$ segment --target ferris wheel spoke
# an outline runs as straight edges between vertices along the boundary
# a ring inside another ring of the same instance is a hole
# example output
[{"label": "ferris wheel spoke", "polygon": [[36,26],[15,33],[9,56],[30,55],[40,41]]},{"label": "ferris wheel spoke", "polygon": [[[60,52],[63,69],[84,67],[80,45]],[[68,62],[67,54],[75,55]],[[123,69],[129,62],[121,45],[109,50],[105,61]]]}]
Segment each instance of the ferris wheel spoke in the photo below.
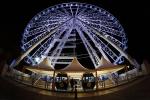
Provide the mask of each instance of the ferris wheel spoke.
[{"label": "ferris wheel spoke", "polygon": [[58,9],[56,10],[54,11],[56,12],[62,16],[66,16],[68,14],[61,11]]},{"label": "ferris wheel spoke", "polygon": [[42,27],[42,28],[46,26],[52,25],[55,24],[62,23],[66,20],[61,19],[57,19],[56,21],[56,19],[54,20],[48,19],[50,20],[45,20],[47,21],[43,20],[45,21],[36,22],[30,25],[34,28],[37,29],[38,29]]},{"label": "ferris wheel spoke", "polygon": [[77,5],[77,8],[75,12],[75,18],[78,13],[79,9],[79,5]]},{"label": "ferris wheel spoke", "polygon": [[[44,28],[43,31],[42,29],[43,33],[38,35],[32,39],[28,41],[25,43],[24,42],[24,46],[29,45],[31,45],[28,47],[31,47],[35,42],[36,44],[36,41],[40,40],[42,38],[46,35],[48,34],[48,32],[52,30],[53,29],[54,29],[60,25],[58,23],[57,26],[52,26],[54,27],[50,26],[46,27],[44,31]],[[37,32],[34,33],[38,33],[38,29]],[[51,28],[50,29],[50,30],[47,29]],[[47,30],[48,30],[48,31],[47,32]],[[39,30],[39,32],[40,32],[40,31]]]},{"label": "ferris wheel spoke", "polygon": [[[101,47],[102,50],[101,50],[101,52],[104,55],[104,58],[106,58],[107,59],[107,61],[110,61],[110,60],[108,60],[108,57],[106,57],[105,53],[110,56],[113,61],[115,61],[118,56],[107,46],[107,44],[104,43],[95,35],[93,34],[90,35],[93,36],[95,41],[97,41],[97,44],[99,44],[99,46]],[[104,52],[106,52],[104,53]]]},{"label": "ferris wheel spoke", "polygon": [[96,11],[91,9],[89,10],[87,10],[87,8],[83,10],[77,15],[80,16],[85,16],[90,13],[90,14]]},{"label": "ferris wheel spoke", "polygon": [[66,13],[63,12],[58,9],[60,8],[51,8],[50,12],[51,10],[52,12],[47,13],[52,15],[50,16],[63,16],[61,17],[66,16]]},{"label": "ferris wheel spoke", "polygon": [[69,7],[71,14],[71,16],[74,16],[71,6]]},{"label": "ferris wheel spoke", "polygon": [[124,56],[127,60],[128,58],[128,61],[132,64],[136,66],[134,61],[127,53],[117,46],[112,42],[110,41],[101,34],[100,33],[100,32],[93,28],[88,26],[87,24],[83,22],[86,26],[92,30],[99,36],[109,43],[111,45],[123,55],[121,56]]},{"label": "ferris wheel spoke", "polygon": [[[50,13],[47,15],[42,16],[38,15],[41,16],[37,19],[35,16],[36,21],[35,19],[35,23],[39,23],[45,21],[50,21],[48,20],[56,21],[60,20],[61,22],[63,19],[67,20],[67,17],[65,15],[61,14],[60,14],[57,12],[52,12],[54,13]],[[69,18],[69,17],[68,16],[68,18]]]},{"label": "ferris wheel spoke", "polygon": [[22,59],[27,55],[36,47],[43,41],[49,37],[51,36],[51,34],[55,33],[57,29],[64,25],[65,24],[72,19],[68,19],[68,20],[53,30],[48,34],[45,36],[40,40],[33,45],[33,46],[28,49],[27,50],[27,51],[20,56],[16,61],[16,62],[13,66],[13,67],[19,64]]},{"label": "ferris wheel spoke", "polygon": [[34,46],[34,44],[48,34],[46,33],[42,33],[44,34],[41,34],[36,37],[35,37],[29,41],[24,44],[23,46],[28,48],[26,48],[26,49],[30,48],[33,44]]},{"label": "ferris wheel spoke", "polygon": [[81,38],[86,49],[87,50],[90,57],[93,63],[95,68],[99,67],[100,63],[99,64],[100,59],[96,53],[96,52],[92,47],[86,38],[80,30],[82,30],[78,28],[80,28],[79,25],[76,29],[79,34],[79,35]]},{"label": "ferris wheel spoke", "polygon": [[120,28],[120,27],[119,23],[116,21],[111,20],[111,22],[105,21],[101,21],[101,23],[100,24],[104,26],[109,28],[113,28],[114,27],[118,29],[118,31],[122,31],[124,29]]},{"label": "ferris wheel spoke", "polygon": [[[49,43],[49,47],[48,48],[45,52],[44,55],[48,55],[48,53],[54,45],[59,39],[61,35],[65,32],[66,28],[64,26],[63,30],[62,28],[57,32],[55,34],[54,38],[55,42],[51,43],[53,44]],[[61,31],[61,29],[62,29],[62,30]]]},{"label": "ferris wheel spoke", "polygon": [[[109,55],[112,59],[112,60],[116,61],[115,60],[118,56],[104,43],[95,35],[93,34],[91,34],[92,37],[93,35],[96,42],[97,40],[98,44],[100,44],[101,47],[103,51]],[[84,25],[91,30],[91,28],[93,32],[93,28],[90,27],[84,23]],[[80,20],[79,19],[79,21],[80,21]],[[87,26],[88,26],[89,27],[87,27]],[[109,43],[109,42],[108,41],[108,43]]]},{"label": "ferris wheel spoke", "polygon": [[[23,36],[26,36],[27,38],[34,35],[38,34],[40,35],[38,35],[31,40],[25,43],[25,44],[31,42],[33,42],[36,38],[36,41],[39,36],[40,38],[43,33],[44,35],[45,33],[50,31],[54,29],[63,23],[63,22],[60,21],[59,23],[50,25],[48,24],[47,26],[43,25],[43,27],[38,28],[28,32],[28,35],[26,35],[27,33]],[[41,32],[42,34],[40,34]]]},{"label": "ferris wheel spoke", "polygon": [[76,15],[79,16],[84,15],[82,13],[88,8],[80,8],[82,9],[77,12],[80,12]]},{"label": "ferris wheel spoke", "polygon": [[105,16],[100,16],[99,18],[98,14],[94,13],[96,14],[90,14],[84,15],[83,13],[82,17],[86,19],[95,20],[101,20],[104,19],[102,20],[107,21],[107,18],[109,17]]},{"label": "ferris wheel spoke", "polygon": [[122,43],[122,42],[115,38],[107,34],[104,36],[111,41],[119,47],[122,48],[122,44],[123,46],[126,45]]},{"label": "ferris wheel spoke", "polygon": [[[109,58],[108,58],[102,49],[100,43],[98,41],[99,38],[89,29],[81,23],[80,24],[83,30],[90,38],[94,43],[95,44],[95,48],[96,46],[97,48],[106,60],[110,62]],[[96,40],[97,40],[97,41],[96,42]]]},{"label": "ferris wheel spoke", "polygon": [[101,41],[102,50],[108,55],[110,56],[113,61],[115,61],[118,57],[108,46]]},{"label": "ferris wheel spoke", "polygon": [[29,56],[31,55],[27,55],[24,60],[28,63],[31,64],[35,65],[34,64],[34,60]]},{"label": "ferris wheel spoke", "polygon": [[118,23],[117,23],[112,20],[111,21],[113,22],[103,21],[90,19],[87,19],[94,24],[96,24],[100,25],[98,24],[111,28],[112,26],[118,28],[119,27]]},{"label": "ferris wheel spoke", "polygon": [[44,26],[48,24],[48,23],[47,19],[46,22],[44,19],[44,21],[32,23],[30,25],[34,28],[39,28]]},{"label": "ferris wheel spoke", "polygon": [[124,34],[123,36],[122,32],[115,30],[114,29],[103,26],[101,26],[101,31],[107,32],[108,33],[112,35],[115,35],[120,37],[124,37]]},{"label": "ferris wheel spoke", "polygon": [[114,62],[114,64],[120,64],[124,62],[123,56],[121,54]]},{"label": "ferris wheel spoke", "polygon": [[[107,20],[112,21],[111,18],[106,17],[108,16],[104,17],[98,17],[92,16],[94,17],[89,17],[83,16],[82,18],[78,18],[81,20],[87,23],[87,24],[91,23],[89,24],[94,24],[104,26],[106,27],[106,25],[108,28],[112,28],[110,27],[108,27],[108,24],[110,26],[111,24],[109,23],[115,23],[113,22],[105,23],[107,22],[109,21]],[[113,26],[114,28],[116,24],[114,24]]]},{"label": "ferris wheel spoke", "polygon": [[93,28],[94,28],[103,33],[105,32],[111,35],[115,35],[120,37],[124,37],[125,36],[122,31],[123,30],[119,31],[115,30],[111,28],[109,28],[105,26],[99,24],[99,25],[90,24],[92,23],[85,20],[78,18],[78,19],[84,23],[85,23]]},{"label": "ferris wheel spoke", "polygon": [[[114,22],[110,22],[97,20],[89,19],[90,18],[86,19],[83,19],[84,22],[89,23],[95,25],[97,25],[109,28],[114,29],[114,26],[116,28],[118,28],[118,31],[122,31],[123,30],[119,30],[119,26],[118,24],[114,24]],[[112,27],[112,26],[113,26],[113,27]]]},{"label": "ferris wheel spoke", "polygon": [[71,16],[71,12],[70,14],[69,11],[67,11],[65,7],[61,9],[68,15],[66,16]]},{"label": "ferris wheel spoke", "polygon": [[[92,10],[88,12],[93,12],[89,14],[89,13],[81,15],[83,16],[83,18],[91,20],[94,19],[94,20],[99,19],[101,18],[97,16],[99,15],[97,14],[98,12]],[[94,13],[95,12],[95,14],[91,14]]]},{"label": "ferris wheel spoke", "polygon": [[37,50],[32,56],[32,58],[35,58],[38,54],[39,56],[44,55],[48,55],[48,53],[50,50],[54,45],[57,41],[57,40],[60,36],[65,30],[65,27],[62,32],[62,29],[61,31],[62,27],[60,30],[59,30],[50,37],[52,38],[50,38]]},{"label": "ferris wheel spoke", "polygon": [[64,47],[67,40],[70,35],[73,28],[72,22],[69,26],[70,26],[70,30],[69,28],[68,31],[67,30],[64,36],[61,40],[61,43],[60,41],[57,47],[52,54],[51,57],[55,57],[55,59],[51,59],[52,65],[54,68],[56,63],[55,62],[60,58],[57,56],[60,56],[60,54],[62,51],[62,50]]},{"label": "ferris wheel spoke", "polygon": [[30,31],[26,34],[28,34],[27,37],[30,37],[38,34],[43,33],[47,31],[47,27],[45,26],[41,27],[40,27]]},{"label": "ferris wheel spoke", "polygon": [[41,56],[41,55],[46,48],[48,47],[49,43],[53,43],[54,41],[54,37],[53,39],[54,33],[53,36],[46,41],[44,42],[46,43],[41,44],[41,46],[36,50],[34,54],[32,54],[32,58],[35,58],[37,56]]}]

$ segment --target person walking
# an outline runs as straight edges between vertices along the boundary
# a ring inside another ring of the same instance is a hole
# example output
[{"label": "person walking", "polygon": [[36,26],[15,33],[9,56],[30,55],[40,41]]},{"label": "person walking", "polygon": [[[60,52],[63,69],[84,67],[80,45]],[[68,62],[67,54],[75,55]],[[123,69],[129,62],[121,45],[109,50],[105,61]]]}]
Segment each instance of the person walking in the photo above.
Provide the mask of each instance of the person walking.
[{"label": "person walking", "polygon": [[47,74],[44,78],[45,82],[45,88],[48,89],[48,79]]},{"label": "person walking", "polygon": [[74,79],[72,78],[70,80],[71,90],[73,93],[74,89]]},{"label": "person walking", "polygon": [[74,90],[75,94],[75,99],[77,99],[77,84],[75,84],[75,92]]}]

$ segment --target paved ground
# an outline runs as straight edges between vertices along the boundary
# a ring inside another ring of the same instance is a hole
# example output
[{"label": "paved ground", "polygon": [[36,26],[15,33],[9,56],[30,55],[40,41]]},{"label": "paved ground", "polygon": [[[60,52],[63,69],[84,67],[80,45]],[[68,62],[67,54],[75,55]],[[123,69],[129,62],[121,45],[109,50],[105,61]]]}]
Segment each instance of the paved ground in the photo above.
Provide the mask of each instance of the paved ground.
[{"label": "paved ground", "polygon": [[[121,86],[107,90],[85,94],[86,93],[82,93],[78,94],[79,98],[77,99],[82,100],[80,99],[85,100],[150,100],[150,76],[144,76],[146,77],[137,80],[126,85]],[[38,90],[40,89],[33,88],[19,84],[15,82],[9,82],[2,78],[0,78],[0,100],[69,100],[74,99],[74,94],[73,94],[55,93],[43,90]],[[88,95],[90,97],[85,97]],[[37,91],[39,92],[34,92]]]}]

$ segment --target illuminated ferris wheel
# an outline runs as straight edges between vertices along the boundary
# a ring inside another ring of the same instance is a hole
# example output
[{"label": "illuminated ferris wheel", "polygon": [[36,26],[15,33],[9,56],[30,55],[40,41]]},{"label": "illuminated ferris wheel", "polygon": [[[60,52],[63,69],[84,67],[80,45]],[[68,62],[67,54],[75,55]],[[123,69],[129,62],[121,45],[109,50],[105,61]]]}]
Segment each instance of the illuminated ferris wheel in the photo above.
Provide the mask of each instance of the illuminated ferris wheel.
[{"label": "illuminated ferris wheel", "polygon": [[47,57],[51,63],[52,67],[57,68],[57,66],[65,66],[71,63],[71,62],[75,56],[83,66],[88,66],[84,62],[88,61],[89,66],[96,68],[101,65],[101,58],[104,57],[108,61],[115,64],[119,64],[124,62],[124,57],[121,53],[127,49],[127,39],[123,28],[115,17],[107,11],[99,7],[93,5],[82,3],[72,2],[70,3],[64,3],[53,6],[46,9],[34,16],[28,24],[24,31],[22,41],[22,47],[23,52],[31,51],[25,54],[25,62],[30,64],[35,65],[43,61],[43,59]]}]

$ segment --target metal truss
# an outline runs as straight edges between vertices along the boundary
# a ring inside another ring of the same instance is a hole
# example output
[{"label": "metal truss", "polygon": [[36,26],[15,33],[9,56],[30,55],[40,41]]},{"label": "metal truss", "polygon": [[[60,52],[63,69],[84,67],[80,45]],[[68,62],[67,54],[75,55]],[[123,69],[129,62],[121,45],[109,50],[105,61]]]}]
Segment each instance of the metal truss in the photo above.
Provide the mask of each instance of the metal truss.
[{"label": "metal truss", "polygon": [[[129,59],[132,64],[135,63],[124,51],[127,49],[127,39],[123,28],[117,19],[111,14],[105,10],[99,7],[93,5],[82,3],[73,2],[69,3],[64,3],[53,6],[46,9],[42,11],[36,15],[31,19],[29,23],[26,27],[23,34],[22,43],[22,50],[24,53],[19,57],[14,65],[14,66],[18,64],[21,60],[25,58],[25,61],[30,64],[34,65],[40,63],[44,58],[42,57],[48,57],[51,62],[51,63],[54,68],[56,64],[70,64],[74,56],[78,56],[79,57],[81,55],[76,55],[75,50],[76,47],[78,43],[77,42],[76,36],[79,35],[80,39],[81,39],[85,49],[87,52],[86,56],[87,55],[91,60],[95,68],[96,68],[100,65],[100,61],[101,59],[94,47],[95,46],[97,49],[106,60],[115,64],[121,63],[125,60],[121,59],[124,57],[128,59]],[[73,50],[73,52],[65,52],[69,49]],[[35,59],[38,57],[40,60],[37,62]],[[92,41],[94,44],[94,46],[90,42],[88,41]],[[109,45],[110,45],[115,49],[111,49]],[[72,32],[76,29],[76,33]]]}]

